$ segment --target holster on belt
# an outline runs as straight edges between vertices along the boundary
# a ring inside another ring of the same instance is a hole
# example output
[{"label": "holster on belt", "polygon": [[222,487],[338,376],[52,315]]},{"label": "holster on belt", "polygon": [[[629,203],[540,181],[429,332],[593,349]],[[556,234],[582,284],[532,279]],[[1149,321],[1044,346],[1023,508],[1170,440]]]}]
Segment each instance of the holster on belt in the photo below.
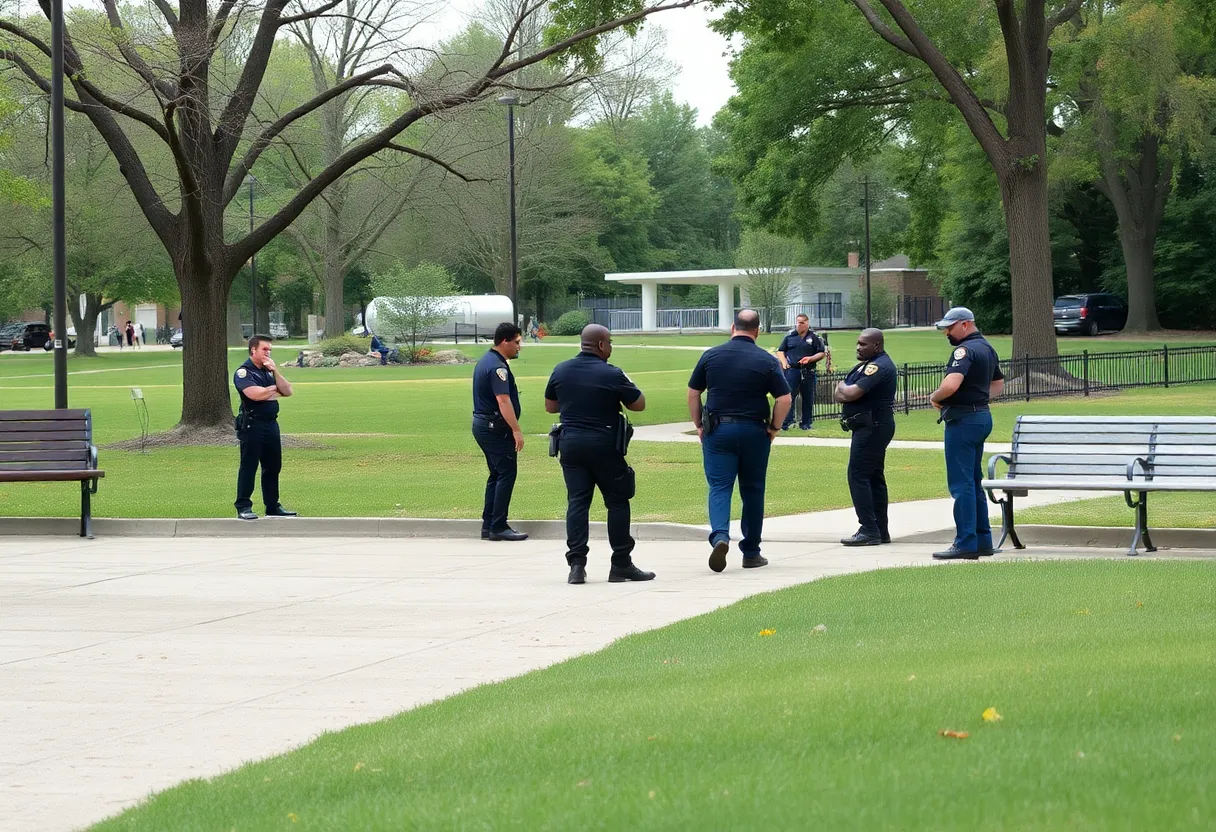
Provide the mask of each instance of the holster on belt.
[{"label": "holster on belt", "polygon": [[561,423],[554,423],[551,428],[548,434],[549,438],[549,444],[548,453],[550,457],[557,457],[559,453],[560,436],[562,431],[562,427]]},{"label": "holster on belt", "polygon": [[702,415],[702,427],[704,435],[710,435],[717,429],[720,423],[718,415],[705,408]]},{"label": "holster on belt", "polygon": [[635,429],[623,412],[620,412],[614,438],[616,451],[623,456],[627,454],[629,442],[632,438]]},{"label": "holster on belt", "polygon": [[872,411],[864,411],[845,417],[842,416],[840,422],[843,431],[854,431],[866,428],[873,427],[875,423],[874,415]]}]

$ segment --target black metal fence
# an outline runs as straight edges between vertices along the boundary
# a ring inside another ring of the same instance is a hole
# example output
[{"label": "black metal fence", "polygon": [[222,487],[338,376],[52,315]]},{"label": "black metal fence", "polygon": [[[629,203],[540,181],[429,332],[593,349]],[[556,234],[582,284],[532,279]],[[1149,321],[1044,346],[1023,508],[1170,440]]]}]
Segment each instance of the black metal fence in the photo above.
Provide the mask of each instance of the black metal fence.
[{"label": "black metal fence", "polygon": [[[1161,349],[1070,354],[1053,357],[1027,356],[1003,359],[999,362],[1006,381],[998,402],[1074,395],[1086,396],[1107,391],[1147,387],[1156,387],[1216,381],[1216,346],[1171,347],[1165,344]],[[896,365],[899,372],[895,409],[905,412],[933,407],[928,398],[939,385],[945,373],[945,362]],[[840,363],[833,373],[819,373],[816,388],[815,418],[838,418],[841,406],[833,401],[834,389],[854,364]]]}]

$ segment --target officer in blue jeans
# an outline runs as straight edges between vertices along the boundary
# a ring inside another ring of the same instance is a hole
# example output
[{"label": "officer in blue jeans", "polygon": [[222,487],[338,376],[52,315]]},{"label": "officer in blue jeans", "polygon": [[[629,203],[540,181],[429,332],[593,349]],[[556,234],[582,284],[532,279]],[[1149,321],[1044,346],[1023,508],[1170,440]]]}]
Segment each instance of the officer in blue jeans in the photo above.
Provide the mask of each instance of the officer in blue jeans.
[{"label": "officer in blue jeans", "polygon": [[[709,487],[708,509],[711,529],[709,567],[716,573],[725,569],[730,537],[730,509],[736,478],[743,505],[741,550],[743,568],[764,567],[768,562],[760,553],[766,474],[772,440],[777,434],[791,404],[790,391],[779,361],[755,343],[761,325],[758,313],[752,310],[741,310],[735,318],[730,341],[704,352],[689,380],[688,409],[702,444],[704,470]],[[775,399],[770,419],[768,396]],[[709,390],[703,407],[701,394]]]},{"label": "officer in blue jeans", "polygon": [[943,381],[930,397],[930,401],[941,413],[940,421],[945,421],[945,458],[949,491],[954,501],[955,541],[947,550],[934,553],[933,558],[944,560],[963,559],[976,560],[980,557],[994,554],[986,497],[981,485],[984,442],[993,430],[989,400],[1003,391],[1003,377],[996,352],[977,329],[973,313],[965,307],[954,307],[935,325],[945,333],[953,348]]},{"label": "officer in blue jeans", "polygon": [[816,383],[816,367],[826,356],[824,341],[809,328],[809,317],[805,314],[799,314],[796,319],[796,328],[786,336],[778,347],[776,354],[785,374],[785,379],[791,391],[791,406],[782,425],[782,431],[792,428],[796,410],[795,399],[801,399],[801,416],[798,427],[803,430],[811,430],[813,425],[813,413]]}]

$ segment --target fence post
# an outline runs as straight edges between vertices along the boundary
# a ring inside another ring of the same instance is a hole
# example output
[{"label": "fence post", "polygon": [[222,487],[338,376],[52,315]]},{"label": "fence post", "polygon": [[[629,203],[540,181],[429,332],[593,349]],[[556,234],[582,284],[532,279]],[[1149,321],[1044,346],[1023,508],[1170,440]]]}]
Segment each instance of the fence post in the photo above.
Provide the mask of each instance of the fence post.
[{"label": "fence post", "polygon": [[903,367],[903,397],[904,401],[905,415],[910,413],[909,393],[908,384],[909,386],[908,364],[904,362]]},{"label": "fence post", "polygon": [[1088,350],[1083,350],[1083,388],[1084,396],[1089,396],[1089,359]]},{"label": "fence post", "polygon": [[1024,357],[1024,378],[1025,398],[1028,403],[1031,399],[1030,378],[1030,354],[1027,352]]},{"label": "fence post", "polygon": [[454,343],[459,345],[459,332],[458,325],[454,322]]},{"label": "fence post", "polygon": [[1163,345],[1164,382],[1164,387],[1169,388],[1169,353],[1168,342]]}]

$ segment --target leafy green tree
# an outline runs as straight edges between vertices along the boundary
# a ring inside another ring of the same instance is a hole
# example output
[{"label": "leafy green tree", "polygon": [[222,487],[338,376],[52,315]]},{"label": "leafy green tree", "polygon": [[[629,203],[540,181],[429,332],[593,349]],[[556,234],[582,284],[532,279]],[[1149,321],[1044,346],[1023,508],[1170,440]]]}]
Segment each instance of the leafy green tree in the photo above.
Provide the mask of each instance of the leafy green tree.
[{"label": "leafy green tree", "polygon": [[804,253],[802,244],[796,240],[779,236],[762,230],[744,230],[736,258],[737,264],[747,274],[746,289],[748,303],[762,314],[765,324],[765,332],[771,333],[775,310],[789,304],[793,284],[792,267],[801,263]]},{"label": "leafy green tree", "polygon": [[376,309],[378,330],[398,342],[408,342],[412,351],[427,338],[432,330],[453,314],[454,307],[452,297],[456,291],[450,274],[441,266],[429,263],[424,263],[408,271],[399,266],[387,272],[376,275],[372,280],[372,288],[379,301]]}]

